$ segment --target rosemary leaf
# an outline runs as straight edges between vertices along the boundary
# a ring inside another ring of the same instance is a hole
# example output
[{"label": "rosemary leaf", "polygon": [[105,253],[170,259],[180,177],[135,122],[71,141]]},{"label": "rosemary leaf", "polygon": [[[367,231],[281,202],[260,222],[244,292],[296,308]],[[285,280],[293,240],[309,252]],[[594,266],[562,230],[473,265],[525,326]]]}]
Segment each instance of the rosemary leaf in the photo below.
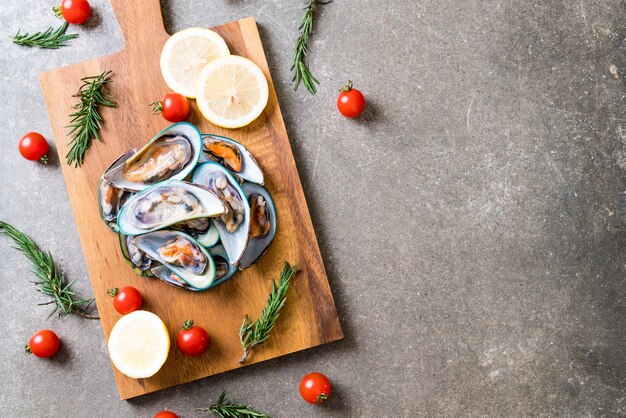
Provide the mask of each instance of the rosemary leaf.
[{"label": "rosemary leaf", "polygon": [[65,33],[68,27],[68,23],[66,21],[63,25],[56,29],[49,27],[45,32],[27,33],[23,33],[19,30],[12,39],[15,44],[23,46],[33,47],[37,47],[45,49],[57,49],[61,47],[69,45],[69,41],[80,36],[77,34],[66,35]]},{"label": "rosemary leaf", "polygon": [[39,304],[40,306],[54,304],[55,307],[50,316],[57,312],[59,316],[64,316],[70,314],[75,314],[82,317],[92,319],[98,319],[98,316],[87,313],[87,310],[93,301],[93,299],[78,298],[71,288],[74,281],[67,283],[62,274],[57,267],[52,255],[39,249],[35,242],[28,236],[7,223],[0,221],[0,232],[13,240],[16,245],[14,248],[21,252],[28,258],[32,265],[31,270],[39,280],[32,283],[36,285],[38,291],[50,297],[51,301]]},{"label": "rosemary leaf", "polygon": [[80,88],[78,93],[74,96],[81,99],[73,108],[77,111],[69,116],[71,119],[70,124],[65,128],[71,128],[67,135],[72,138],[67,145],[71,147],[66,156],[67,164],[79,167],[84,163],[85,155],[94,138],[102,142],[99,132],[103,120],[98,110],[98,106],[113,107],[117,107],[116,103],[112,101],[104,91],[105,86],[113,80],[110,79],[111,71],[107,71],[97,76],[87,77],[80,79],[83,83]]},{"label": "rosemary leaf", "polygon": [[301,82],[311,94],[316,94],[316,88],[315,83],[319,84],[319,82],[312,74],[309,69],[307,57],[309,37],[312,34],[314,21],[314,12],[318,4],[326,4],[329,2],[322,2],[318,0],[307,0],[307,4],[304,15],[301,19],[299,28],[300,34],[296,41],[292,58],[292,64],[291,69],[294,73],[292,81],[294,84],[294,89],[297,90]]},{"label": "rosemary leaf", "polygon": [[206,408],[199,409],[199,411],[205,412],[211,414],[215,414],[223,418],[272,418],[268,415],[257,411],[246,405],[232,403],[226,399],[226,395],[225,391],[222,391],[221,395],[216,403]]},{"label": "rosemary leaf", "polygon": [[272,290],[268,297],[267,303],[258,320],[252,322],[246,314],[241,325],[239,332],[240,341],[244,350],[241,358],[238,362],[243,363],[253,348],[261,344],[269,338],[272,329],[286,300],[286,294],[292,277],[298,271],[296,265],[292,266],[286,261],[277,287],[275,280],[272,281]]}]

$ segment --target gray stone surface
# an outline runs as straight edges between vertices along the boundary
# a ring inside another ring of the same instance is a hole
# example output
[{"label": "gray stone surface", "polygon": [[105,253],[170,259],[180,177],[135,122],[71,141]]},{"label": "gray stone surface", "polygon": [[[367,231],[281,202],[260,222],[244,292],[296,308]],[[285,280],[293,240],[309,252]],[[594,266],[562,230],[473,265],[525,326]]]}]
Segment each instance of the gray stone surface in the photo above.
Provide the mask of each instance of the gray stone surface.
[{"label": "gray stone surface", "polygon": [[[49,309],[35,305],[45,299],[34,291],[27,262],[1,238],[0,331],[0,411],[8,417],[147,417],[167,407],[185,417],[198,416],[194,409],[211,403],[223,388],[233,397],[280,417],[544,416],[626,416],[625,262],[626,122],[624,79],[616,80],[608,70],[613,63],[626,78],[625,9],[619,0],[514,2],[468,0],[336,1],[321,8],[312,46],[311,67],[321,82],[317,96],[291,91],[289,59],[301,10],[300,0],[161,0],[167,28],[171,33],[189,26],[209,26],[251,15],[258,21],[346,337],[340,342],[125,402],[119,401],[99,322],[71,318],[45,320]],[[13,2],[0,8],[4,36],[0,42],[0,104],[3,132],[0,138],[0,218],[35,236],[40,244],[53,253],[80,293],[92,293],[57,157],[48,168],[19,158],[16,141],[30,129],[51,136],[37,76],[41,71],[118,51],[124,44],[108,1],[92,0],[96,15],[86,27],[72,28],[82,36],[69,47],[49,52],[17,47],[6,37],[17,29],[36,30],[57,22],[49,13],[50,2]],[[334,385],[333,397],[325,408],[305,405],[297,394],[298,378],[314,368],[327,373]],[[63,352],[51,362],[24,356],[21,348],[34,329],[53,327],[64,340]],[[335,109],[336,90],[350,77],[369,100],[365,116],[353,121],[342,118]]]}]

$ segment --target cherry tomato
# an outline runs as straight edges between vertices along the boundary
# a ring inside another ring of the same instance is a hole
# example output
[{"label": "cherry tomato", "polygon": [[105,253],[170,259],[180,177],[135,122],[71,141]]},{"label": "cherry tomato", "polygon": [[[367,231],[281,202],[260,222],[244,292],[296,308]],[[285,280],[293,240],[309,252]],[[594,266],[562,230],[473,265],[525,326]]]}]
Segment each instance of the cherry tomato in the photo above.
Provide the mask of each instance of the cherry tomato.
[{"label": "cherry tomato", "polygon": [[161,113],[165,120],[172,122],[180,122],[186,119],[190,110],[189,103],[186,97],[177,93],[169,93],[164,96],[162,100],[153,103],[153,113],[157,114]]},{"label": "cherry tomato", "polygon": [[36,132],[29,132],[20,139],[18,146],[20,154],[25,158],[32,161],[36,161],[38,160],[44,163],[48,162],[47,153],[49,148],[46,139],[40,134]]},{"label": "cherry tomato", "polygon": [[87,0],[62,0],[61,5],[54,8],[55,13],[60,17],[64,18],[68,23],[75,24],[82,24],[89,18],[91,9],[89,4]]},{"label": "cherry tomato", "polygon": [[202,354],[208,347],[210,342],[208,333],[201,327],[193,325],[193,321],[190,319],[183,324],[183,328],[176,337],[176,344],[180,351],[187,355],[194,356]]},{"label": "cherry tomato", "polygon": [[365,107],[365,100],[363,94],[359,90],[352,88],[352,82],[348,80],[348,83],[345,87],[341,89],[337,101],[337,106],[340,113],[349,118],[354,118],[360,115],[363,111]]},{"label": "cherry tomato", "polygon": [[50,330],[45,329],[36,332],[30,339],[29,343],[26,347],[26,352],[30,354],[31,353],[40,358],[49,358],[58,352],[60,342],[57,334]]},{"label": "cherry tomato", "polygon": [[154,417],[155,418],[180,418],[176,414],[170,411],[165,410],[157,413]]},{"label": "cherry tomato", "polygon": [[302,397],[306,402],[313,404],[323,404],[331,394],[331,385],[326,376],[318,372],[313,372],[304,376],[299,385],[299,390]]},{"label": "cherry tomato", "polygon": [[114,307],[120,314],[124,315],[140,309],[142,305],[142,297],[140,292],[135,288],[131,286],[127,286],[120,289],[116,288],[107,290],[108,295],[115,297],[113,303]]}]

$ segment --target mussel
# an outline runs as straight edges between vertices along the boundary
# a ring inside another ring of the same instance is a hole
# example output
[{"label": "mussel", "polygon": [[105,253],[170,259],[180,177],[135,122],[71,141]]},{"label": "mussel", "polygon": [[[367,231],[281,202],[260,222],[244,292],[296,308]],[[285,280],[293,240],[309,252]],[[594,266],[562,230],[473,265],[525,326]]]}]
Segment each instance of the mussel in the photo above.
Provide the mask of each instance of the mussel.
[{"label": "mussel", "polygon": [[[215,278],[210,287],[216,286],[230,279],[237,272],[237,267],[230,264],[227,255],[223,246],[217,245],[210,249],[209,252],[213,259],[215,266]],[[155,263],[156,265],[151,268],[151,273],[163,281],[173,286],[182,288],[193,291],[200,291],[206,289],[200,289],[192,286],[182,279],[175,273],[163,264]]]},{"label": "mussel", "polygon": [[131,191],[139,191],[159,182],[170,179],[183,179],[193,170],[200,156],[202,146],[200,133],[194,125],[184,122],[171,126],[158,134],[143,147],[124,162],[105,173],[104,179],[118,188]]},{"label": "mussel", "polygon": [[256,183],[263,185],[264,181],[264,175],[258,163],[249,151],[240,143],[229,138],[221,136],[209,134],[202,135],[203,145],[203,156],[208,160],[216,162],[222,165],[237,177],[243,180]]},{"label": "mussel", "polygon": [[197,289],[205,289],[211,286],[215,278],[216,269],[213,259],[209,252],[191,236],[180,231],[168,230],[161,230],[134,237],[133,242],[151,259],[165,266],[181,279],[189,285]]},{"label": "mussel", "polygon": [[251,208],[250,231],[250,238],[246,249],[240,261],[239,268],[244,269],[257,262],[270,246],[276,234],[277,219],[275,205],[268,191],[260,185],[246,182],[241,186],[250,204]]},{"label": "mussel", "polygon": [[232,265],[229,261],[226,251],[222,245],[217,245],[212,247],[209,251],[213,258],[216,268],[216,277],[213,286],[223,283],[234,275],[238,269],[237,266]]},{"label": "mussel", "polygon": [[197,289],[191,286],[179,277],[171,270],[162,264],[158,264],[150,270],[154,276],[171,285],[177,287],[185,288],[185,289],[197,291],[203,289]]},{"label": "mussel", "polygon": [[229,210],[218,218],[213,219],[223,245],[229,258],[231,264],[237,264],[244,253],[249,238],[250,208],[247,198],[237,182],[225,168],[215,162],[207,162],[199,165],[194,172],[192,178],[194,183],[202,185],[214,192],[223,200]]},{"label": "mussel", "polygon": [[137,247],[133,241],[133,237],[119,233],[118,236],[120,247],[123,256],[134,271],[138,274],[144,276],[151,275],[150,269],[153,263],[151,259],[141,250]]},{"label": "mussel", "polygon": [[118,217],[118,229],[127,235],[137,235],[165,228],[169,226],[183,222],[189,222],[199,219],[222,215],[227,211],[226,206],[216,194],[206,188],[193,184],[177,180],[169,180],[157,184],[138,193],[128,200],[122,208]]},{"label": "mussel", "polygon": [[[101,217],[110,228],[117,232],[117,225],[116,223],[119,212],[124,203],[132,194],[122,189],[116,187],[111,183],[104,179],[104,174],[98,183],[98,206]],[[106,169],[105,174],[111,170],[121,165],[133,155],[137,150],[131,149],[120,156]]]}]

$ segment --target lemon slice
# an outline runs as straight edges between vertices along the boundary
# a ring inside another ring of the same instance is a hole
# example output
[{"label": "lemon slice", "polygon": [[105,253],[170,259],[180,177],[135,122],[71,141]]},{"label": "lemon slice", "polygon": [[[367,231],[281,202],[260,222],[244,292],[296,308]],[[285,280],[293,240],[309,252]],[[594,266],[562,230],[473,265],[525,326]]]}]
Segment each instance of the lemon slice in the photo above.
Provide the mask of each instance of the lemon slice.
[{"label": "lemon slice", "polygon": [[116,368],[122,373],[132,378],[147,378],[157,373],[167,359],[170,345],[169,335],[166,326],[158,316],[148,311],[138,310],[124,316],[115,324],[109,336],[108,347],[111,359]]},{"label": "lemon slice", "polygon": [[204,117],[214,124],[226,128],[238,128],[247,125],[256,119],[267,105],[268,97],[268,83],[261,69],[253,62],[243,57],[231,55],[226,57],[218,58],[210,63],[201,71],[198,81],[196,99],[198,106]]},{"label": "lemon slice", "polygon": [[215,32],[202,28],[189,28],[176,33],[167,40],[161,53],[160,64],[162,74],[168,86],[174,91],[190,98],[195,98],[197,78],[203,67],[216,58],[230,55],[229,50],[224,40]]}]

